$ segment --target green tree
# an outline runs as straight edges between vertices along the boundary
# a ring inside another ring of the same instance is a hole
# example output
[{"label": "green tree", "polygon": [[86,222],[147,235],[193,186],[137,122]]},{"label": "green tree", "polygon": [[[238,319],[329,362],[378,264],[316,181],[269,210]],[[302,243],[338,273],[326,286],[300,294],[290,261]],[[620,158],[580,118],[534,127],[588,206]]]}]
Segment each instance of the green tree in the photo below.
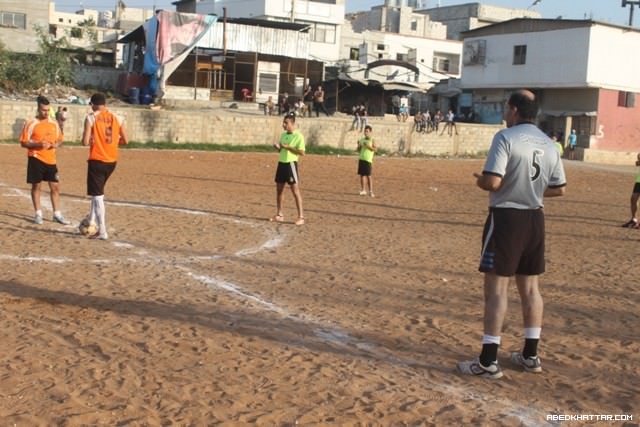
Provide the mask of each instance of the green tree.
[{"label": "green tree", "polygon": [[50,36],[42,27],[34,26],[34,30],[38,36],[41,53],[37,54],[9,52],[0,44],[0,87],[10,90],[37,89],[43,87],[46,83],[69,85],[73,80],[72,66],[64,50],[68,45],[65,37],[57,40]]}]

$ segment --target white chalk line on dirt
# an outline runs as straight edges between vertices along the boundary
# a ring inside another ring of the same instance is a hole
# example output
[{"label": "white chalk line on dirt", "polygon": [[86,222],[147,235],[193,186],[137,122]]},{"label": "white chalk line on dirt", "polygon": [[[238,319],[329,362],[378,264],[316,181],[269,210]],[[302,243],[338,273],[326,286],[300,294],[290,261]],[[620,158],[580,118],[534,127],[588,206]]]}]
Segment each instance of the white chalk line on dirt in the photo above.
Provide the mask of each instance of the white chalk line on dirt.
[{"label": "white chalk line on dirt", "polygon": [[[391,364],[409,367],[425,363],[415,360],[399,358],[379,348],[374,344],[355,339],[346,332],[317,319],[313,319],[306,315],[302,318],[292,314],[287,310],[271,302],[244,290],[240,285],[218,278],[196,273],[183,265],[174,266],[181,270],[191,278],[204,284],[208,287],[214,289],[219,289],[236,297],[245,300],[282,316],[299,322],[318,325],[326,324],[322,328],[312,327],[313,333],[323,342],[348,348],[357,348]],[[255,228],[257,225],[251,222],[227,217],[202,210],[171,207],[151,204],[120,202],[109,201],[110,205],[135,208],[165,210],[192,215],[205,215]],[[503,405],[507,410],[507,414],[515,416],[526,426],[532,426],[541,425],[540,421],[544,419],[541,411],[537,411],[529,407],[522,407],[514,408],[514,401],[504,401]],[[489,399],[480,394],[471,392],[467,388],[430,382],[429,387],[438,391],[456,396],[460,398],[471,398],[489,402],[495,405],[498,401],[494,398]],[[239,250],[234,254],[239,257],[254,255],[262,251],[279,247],[285,241],[285,236],[277,234],[258,246]],[[19,257],[8,255],[0,255],[0,259],[19,261],[61,263],[72,262],[75,260],[64,257]],[[112,245],[125,249],[136,249],[135,245],[121,241],[111,241]],[[7,196],[18,196],[30,198],[30,194],[22,190],[8,187],[13,193]],[[148,251],[143,248],[136,253],[142,258],[157,261],[155,257],[146,256]],[[192,257],[200,260],[207,259],[216,260],[225,258],[221,254],[201,257]],[[111,260],[92,260],[93,263],[100,263],[111,262]],[[126,258],[131,262],[140,261],[135,258]],[[0,183],[0,187],[7,187],[4,183]],[[88,203],[84,200],[79,202]]]}]

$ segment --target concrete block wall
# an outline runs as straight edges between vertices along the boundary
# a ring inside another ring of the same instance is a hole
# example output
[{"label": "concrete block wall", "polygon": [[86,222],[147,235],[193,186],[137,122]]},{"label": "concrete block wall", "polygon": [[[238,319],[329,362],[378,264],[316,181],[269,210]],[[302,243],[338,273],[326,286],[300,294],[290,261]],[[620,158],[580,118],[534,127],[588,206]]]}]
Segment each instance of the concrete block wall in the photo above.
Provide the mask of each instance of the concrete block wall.
[{"label": "concrete block wall", "polygon": [[76,65],[74,68],[74,83],[76,87],[82,88],[89,87],[103,89],[107,89],[111,91],[116,91],[118,80],[123,71],[121,70],[110,67],[100,67],[94,66]]},{"label": "concrete block wall", "polygon": [[[262,115],[248,112],[219,109],[188,110],[151,110],[146,107],[118,106],[110,109],[125,117],[129,140],[138,142],[209,143],[244,145],[271,144],[277,140],[282,131],[282,117]],[[374,137],[378,146],[391,153],[406,155],[473,155],[487,151],[493,136],[502,126],[457,123],[458,135],[419,134],[412,131],[413,122],[399,123],[392,115],[384,118],[373,117],[368,120],[374,131]],[[359,132],[351,130],[352,117],[340,115],[332,117],[308,118],[298,118],[297,123],[308,145],[336,147],[355,150],[357,140],[362,136]],[[0,140],[17,140],[26,118],[34,116],[36,108],[35,102],[10,101],[0,101]],[[65,125],[65,140],[80,141],[85,117],[90,110],[88,105],[65,104],[69,111],[69,117]]]},{"label": "concrete block wall", "polygon": [[616,165],[627,165],[634,166],[639,152],[619,152],[591,149],[585,149],[578,146],[576,159],[589,163]]}]

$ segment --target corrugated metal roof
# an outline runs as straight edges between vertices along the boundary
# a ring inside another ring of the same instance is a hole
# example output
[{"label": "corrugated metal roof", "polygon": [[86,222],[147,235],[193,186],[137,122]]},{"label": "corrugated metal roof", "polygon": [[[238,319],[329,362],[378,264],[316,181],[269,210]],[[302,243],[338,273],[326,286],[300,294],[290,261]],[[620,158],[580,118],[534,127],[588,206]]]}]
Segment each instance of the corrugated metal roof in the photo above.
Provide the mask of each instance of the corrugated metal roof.
[{"label": "corrugated metal roof", "polygon": [[[307,58],[309,51],[309,32],[294,31],[286,29],[272,28],[238,24],[227,22],[226,27],[226,50],[249,52],[298,58]],[[217,21],[196,45],[199,47],[223,49],[223,22]]]}]

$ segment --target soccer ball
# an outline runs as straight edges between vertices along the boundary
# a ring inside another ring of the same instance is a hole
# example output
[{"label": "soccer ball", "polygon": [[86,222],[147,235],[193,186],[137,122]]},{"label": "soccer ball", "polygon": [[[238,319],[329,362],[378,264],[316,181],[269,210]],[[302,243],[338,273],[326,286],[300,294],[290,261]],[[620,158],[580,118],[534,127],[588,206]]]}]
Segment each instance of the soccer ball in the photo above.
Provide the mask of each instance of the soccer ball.
[{"label": "soccer ball", "polygon": [[80,223],[78,227],[79,232],[83,235],[87,236],[95,234],[98,230],[97,224],[90,222],[88,218],[84,218]]}]

